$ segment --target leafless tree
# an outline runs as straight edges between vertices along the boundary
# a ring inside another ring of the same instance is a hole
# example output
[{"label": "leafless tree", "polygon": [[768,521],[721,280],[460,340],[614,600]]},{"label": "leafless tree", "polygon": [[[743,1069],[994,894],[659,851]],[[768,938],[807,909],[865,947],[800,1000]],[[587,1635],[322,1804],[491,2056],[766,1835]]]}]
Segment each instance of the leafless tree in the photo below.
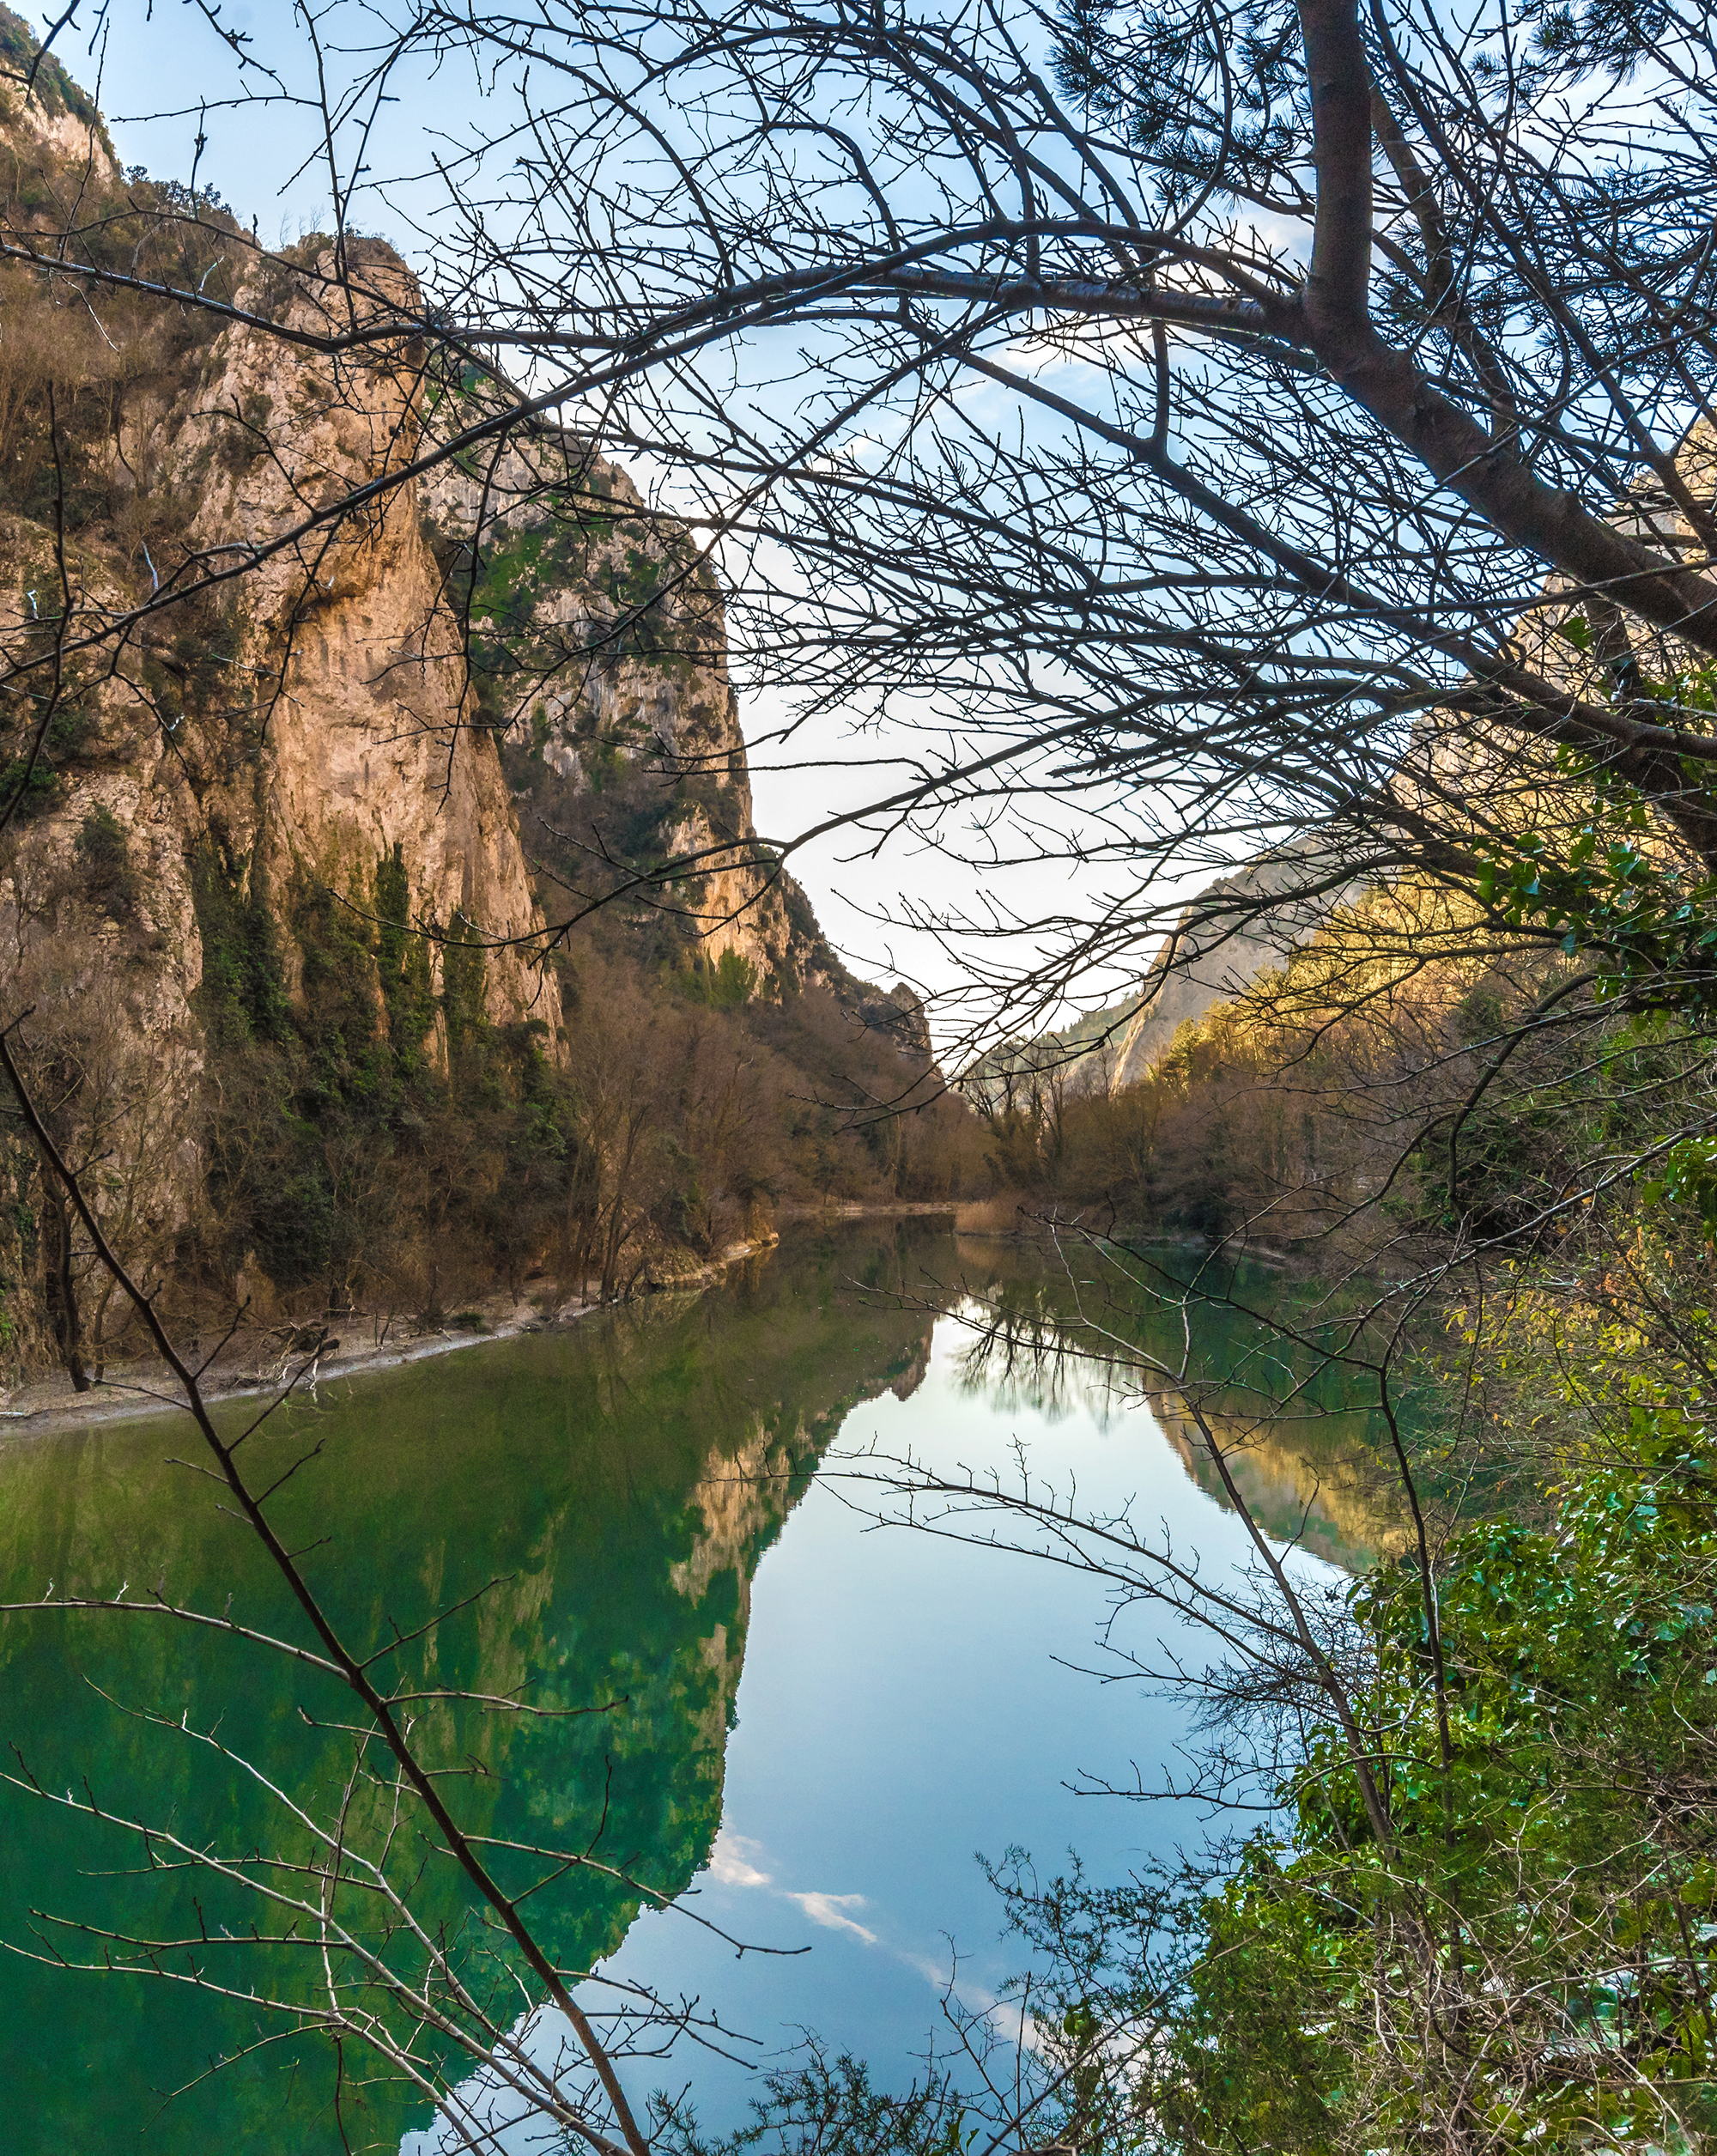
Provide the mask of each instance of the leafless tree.
[{"label": "leafless tree", "polygon": [[[303,118],[326,156],[336,226],[325,247],[283,266],[221,227],[243,264],[221,295],[128,269],[76,203],[0,243],[22,275],[284,339],[339,384],[366,364],[414,367],[437,393],[413,449],[321,500],[300,489],[268,533],[197,534],[145,596],[80,587],[57,527],[58,607],[12,626],[0,689],[32,702],[26,777],[72,683],[115,678],[164,621],[289,564],[303,591],[411,484],[458,460],[477,488],[476,555],[517,485],[588,508],[592,444],[660,477],[650,520],[698,534],[682,571],[545,659],[534,680],[590,671],[652,610],[707,613],[714,568],[744,680],[789,700],[780,753],[806,763],[877,757],[872,800],[763,852],[723,836],[644,869],[593,853],[551,937],[585,908],[743,862],[770,868],[837,829],[876,845],[902,831],[980,871],[997,897],[963,908],[877,908],[960,953],[948,1038],[1034,1031],[1092,972],[1138,980],[1148,944],[1180,922],[1189,879],[1266,853],[1271,885],[1209,902],[1200,934],[1283,905],[1332,909],[1380,884],[1447,900],[1446,953],[1594,956],[1614,1009],[1668,1009],[1702,1026],[1709,999],[1708,887],[1717,870],[1712,678],[1717,659],[1714,46],[1703,9],[1496,6],[1465,25],[1420,4],[913,9],[748,0],[733,8],[379,0],[361,10],[367,43],[336,80],[345,9],[304,19],[321,87]],[[1379,1847],[1390,1845],[1390,1804],[1339,1657],[1266,1536],[1254,1534],[1275,1602],[1223,1612],[1266,1689],[1320,1702]],[[325,1657],[551,1999],[575,2012],[478,1852],[462,1849],[384,1697],[305,1606]],[[485,88],[465,138],[377,173],[387,99],[429,63]],[[602,2040],[591,2037],[598,2109],[566,2107],[574,2133],[640,2146]],[[1582,878],[1620,806],[1643,834],[1625,902]],[[231,34],[229,102],[291,103],[269,56]],[[1587,1161],[1546,1203],[1561,1218],[1639,1165],[1641,1150]],[[1080,872],[1076,899],[1016,907],[1006,876],[1052,859]],[[1430,1654],[1438,1655],[1434,1543],[1400,1453]],[[1119,1560],[1124,1591],[1186,1593],[1171,1554],[1134,1543]],[[380,202],[416,258],[416,290],[356,234]],[[1097,1524],[1030,1503],[1014,1511],[1081,1562]],[[1456,1126],[1513,1052],[1518,1025],[1429,1121]],[[1546,1025],[1596,984],[1579,968],[1532,982]],[[1409,913],[1374,932],[1415,964],[1423,932]],[[214,1460],[265,1536],[266,1520],[209,1428]],[[193,193],[176,216],[192,236],[214,228]],[[1212,1472],[1227,1481],[1227,1450],[1201,1423]]]},{"label": "leafless tree", "polygon": [[[968,913],[934,918],[1024,1011],[1040,1011],[1095,960],[1137,967],[1140,937],[1169,921],[1189,870],[1312,835],[1293,881],[1314,896],[1408,868],[1466,880],[1537,811],[1558,750],[1635,788],[1696,875],[1714,861],[1700,672],[1712,656],[1711,288],[1708,25],[1699,9],[1556,15],[1501,8],[1458,31],[1432,10],[1328,8],[894,11],[777,5],[667,15],[645,7],[384,7],[386,36],[312,115],[343,216],[383,198],[392,177],[372,171],[379,99],[424,58],[496,87],[481,123],[404,197],[428,297],[421,310],[337,246],[329,273],[367,288],[356,325],[295,340],[338,357],[417,332],[485,380],[417,457],[274,543],[312,547],[434,459],[494,457],[548,416],[665,474],[664,501],[706,531],[749,678],[882,734],[895,758],[864,829],[913,828],[996,870],[1052,852],[1095,872],[1099,899],[1039,920]],[[186,562],[184,583],[250,573],[243,543]],[[276,95],[240,41],[231,95]],[[1013,932],[1029,927],[1049,942],[1022,988]],[[314,33],[325,59],[339,9]]]}]

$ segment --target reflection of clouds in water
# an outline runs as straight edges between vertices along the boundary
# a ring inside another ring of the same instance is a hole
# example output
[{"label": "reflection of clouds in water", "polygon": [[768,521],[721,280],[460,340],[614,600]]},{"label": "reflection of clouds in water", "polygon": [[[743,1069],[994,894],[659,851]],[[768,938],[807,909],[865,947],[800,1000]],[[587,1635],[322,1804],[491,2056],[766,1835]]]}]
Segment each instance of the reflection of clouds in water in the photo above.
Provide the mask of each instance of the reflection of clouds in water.
[{"label": "reflection of clouds in water", "polygon": [[[951,1949],[947,1961],[892,1946],[844,1912],[867,1906],[865,1895],[779,1889],[752,1859],[761,1855],[761,1845],[724,1827],[712,1852],[707,1876],[725,1885],[767,1888],[774,1897],[795,1904],[815,1924],[846,1933],[911,1970],[976,2020],[986,2021],[1004,2043],[1034,2050],[1041,2048],[1042,2032],[1034,2018],[1018,2003],[961,1977]],[[406,2134],[398,2156],[540,2156],[563,2146],[557,2129],[496,2074],[480,2070],[448,2093],[446,2115],[436,2123]],[[514,2025],[506,2042],[570,2084],[585,2072],[584,2058],[564,2018],[554,2008],[537,2008]]]},{"label": "reflection of clouds in water", "polygon": [[761,1868],[758,1860],[764,1855],[760,1843],[733,1831],[724,1823],[714,1843],[707,1869],[711,1880],[724,1886],[748,1888],[769,1888],[776,1898],[793,1904],[815,1923],[826,1928],[845,1931],[873,1946],[879,1944],[877,1934],[845,1912],[865,1907],[865,1897],[856,1893],[839,1894],[820,1890],[793,1890],[775,1886],[772,1874]]},{"label": "reflection of clouds in water", "polygon": [[947,1963],[939,1963],[925,1955],[889,1948],[895,1958],[913,1970],[975,2019],[986,2022],[1003,2043],[1040,2052],[1046,2044],[1043,2025],[1016,1998],[998,1996],[996,1993],[960,1975],[951,1948]]},{"label": "reflection of clouds in water", "polygon": [[961,1977],[951,1946],[944,1961],[889,1942],[847,1912],[867,1909],[867,1897],[858,1893],[838,1894],[819,1890],[792,1890],[775,1886],[771,1873],[761,1868],[765,1854],[761,1843],[737,1834],[724,1823],[711,1854],[707,1873],[712,1880],[725,1886],[768,1889],[774,1898],[794,1904],[815,1925],[848,1934],[914,1971],[937,1990],[946,1993],[970,2014],[989,2019],[1008,2041],[1022,2040],[1028,2048],[1034,2048],[1038,2039],[1034,2022],[1014,2003]]},{"label": "reflection of clouds in water", "polygon": [[[767,1890],[772,1897],[795,1904],[814,1924],[849,1935],[911,1970],[976,2019],[986,2021],[1004,2043],[1039,2050],[1043,2035],[1034,2018],[1015,1999],[1004,1998],[960,1976],[951,1946],[946,1960],[890,1944],[846,1912],[867,1908],[865,1895],[781,1888],[761,1866],[763,1845],[723,1825],[712,1849],[706,1876],[724,1886]],[[436,2123],[405,2135],[399,2156],[461,2156],[461,2152],[481,2151],[482,2156],[543,2156],[558,2143],[555,2129],[522,2095],[492,2072],[480,2070],[448,2093],[446,2115]],[[584,2073],[584,2058],[562,2017],[554,2008],[537,2008],[515,2024],[507,2041],[540,2066],[571,2081]]]}]

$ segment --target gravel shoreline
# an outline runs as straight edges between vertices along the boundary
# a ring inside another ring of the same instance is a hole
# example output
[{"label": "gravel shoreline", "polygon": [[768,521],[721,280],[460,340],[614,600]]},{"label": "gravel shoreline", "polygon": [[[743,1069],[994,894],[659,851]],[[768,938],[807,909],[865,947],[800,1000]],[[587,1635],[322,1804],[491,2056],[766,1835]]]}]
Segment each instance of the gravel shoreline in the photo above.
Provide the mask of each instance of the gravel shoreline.
[{"label": "gravel shoreline", "polygon": [[[203,1378],[204,1397],[211,1406],[306,1387],[389,1369],[528,1333],[567,1330],[589,1317],[621,1304],[494,1293],[464,1311],[477,1323],[426,1328],[408,1317],[403,1334],[391,1339],[400,1317],[361,1313],[329,1322],[327,1345],[286,1345],[289,1334],[309,1333],[310,1326],[246,1328],[219,1352]],[[115,1367],[89,1392],[76,1394],[64,1374],[29,1381],[0,1397],[0,1453],[20,1437],[31,1439],[106,1424],[185,1412],[182,1400],[167,1391],[173,1379],[155,1363],[132,1361]],[[781,1236],[774,1231],[728,1246],[706,1265],[669,1277],[647,1277],[640,1284],[647,1297],[700,1292],[723,1278],[732,1266],[777,1248]],[[953,1205],[918,1201],[890,1205],[838,1202],[824,1207],[785,1206],[777,1216],[786,1228],[850,1223],[866,1218],[954,1215]],[[353,1335],[366,1326],[373,1331],[368,1344]]]}]

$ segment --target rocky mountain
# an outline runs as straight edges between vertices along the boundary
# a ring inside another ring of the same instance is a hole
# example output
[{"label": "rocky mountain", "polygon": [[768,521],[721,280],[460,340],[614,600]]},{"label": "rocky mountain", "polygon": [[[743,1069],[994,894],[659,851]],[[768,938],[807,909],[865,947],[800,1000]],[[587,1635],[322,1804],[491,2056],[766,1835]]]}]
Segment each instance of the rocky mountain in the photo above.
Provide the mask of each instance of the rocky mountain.
[{"label": "rocky mountain", "polygon": [[[690,534],[584,438],[549,426],[477,434],[506,392],[436,338],[410,269],[379,240],[312,240],[270,255],[217,199],[120,167],[95,107],[12,15],[0,16],[0,988],[68,1154],[105,1175],[116,1231],[162,1278],[264,1298],[287,1286],[343,1308],[364,1279],[434,1307],[459,1237],[513,1278],[549,1258],[614,1291],[661,1252],[752,1232],[774,1195],[918,1194],[907,1146],[815,1105],[895,1101],[931,1063],[923,1014],[910,994],[853,981],[825,942],[804,896],[758,840],[718,585]],[[81,1295],[106,1293],[53,1177],[9,1140],[0,1163],[21,1228],[0,1230],[0,1297],[35,1277],[69,1369]],[[0,1327],[0,1356],[32,1322],[17,1310]]]},{"label": "rocky mountain", "polygon": [[1216,1005],[1241,997],[1259,975],[1280,969],[1353,890],[1350,885],[1318,890],[1318,878],[1308,874],[1308,852],[1302,848],[1276,851],[1211,884],[1186,907],[1177,925],[1173,950],[1166,950],[1146,978],[1141,996],[1131,1007],[1117,1007],[1115,1025],[1099,1056],[1108,1057],[1107,1067],[1094,1058],[1092,1078],[1113,1090],[1136,1084],[1169,1048],[1180,1025],[1201,1017]]},{"label": "rocky mountain", "polygon": [[1074,1096],[1116,1093],[1140,1083],[1172,1044],[1180,1027],[1243,995],[1261,976],[1280,969],[1359,886],[1307,873],[1317,859],[1310,847],[1278,849],[1207,885],[1180,912],[1171,939],[1160,948],[1137,993],[1088,1014],[1069,1027],[998,1048],[968,1081],[968,1091],[992,1104],[1035,1081]]},{"label": "rocky mountain", "polygon": [[[385,343],[331,357],[310,342],[419,300],[409,270],[381,242],[300,247],[291,264],[240,256],[233,304],[279,326],[177,325],[176,349],[120,350],[118,369],[90,363],[91,332],[110,333],[80,294],[45,291],[28,270],[9,270],[10,313],[50,339],[71,326],[70,373],[112,375],[106,439],[77,441],[80,504],[66,562],[73,643],[94,647],[99,662],[62,695],[0,883],[9,944],[74,932],[75,891],[43,910],[35,897],[91,824],[123,832],[136,940],[129,995],[145,1030],[190,1019],[210,972],[211,911],[268,914],[279,938],[288,995],[302,993],[301,911],[332,898],[358,919],[380,912],[375,878],[390,870],[392,904],[430,932],[432,988],[446,1001],[447,934],[484,945],[482,1007],[494,1023],[537,1018],[553,1036],[562,1017],[501,746],[561,812],[555,833],[587,825],[594,886],[669,854],[718,855],[708,871],[646,894],[707,963],[736,951],[765,980],[797,985],[825,958],[813,918],[794,886],[747,859],[755,851],[744,745],[726,675],[719,598],[681,530],[647,512],[627,476],[583,446],[552,432],[481,469],[471,458],[376,495],[365,513],[305,531],[306,517],[414,461],[449,414],[430,384],[421,346]],[[171,206],[121,176],[94,114],[59,77],[3,117],[22,176],[16,210],[52,210],[66,195],[80,156],[106,210],[172,245]],[[17,573],[0,608],[0,634],[16,666],[39,647],[58,584],[51,503],[14,499],[3,537]],[[143,609],[135,634],[100,652],[103,628]],[[111,913],[81,924],[101,943],[118,941]],[[132,343],[161,344],[156,325],[138,324]],[[27,736],[28,710],[14,710],[15,741]]]},{"label": "rocky mountain", "polygon": [[[629,911],[649,906],[676,920],[707,965],[733,951],[769,983],[796,986],[818,964],[820,938],[801,893],[759,857],[743,738],[728,674],[720,594],[683,525],[647,507],[628,475],[576,435],[545,428],[493,452],[468,452],[430,473],[421,489],[422,526],[445,570],[445,587],[469,624],[474,708],[494,731],[520,798],[527,847],[556,860],[562,903],[570,908],[642,870],[682,859],[683,873],[639,887]],[[476,417],[476,400],[457,399],[438,415],[444,425]]]}]

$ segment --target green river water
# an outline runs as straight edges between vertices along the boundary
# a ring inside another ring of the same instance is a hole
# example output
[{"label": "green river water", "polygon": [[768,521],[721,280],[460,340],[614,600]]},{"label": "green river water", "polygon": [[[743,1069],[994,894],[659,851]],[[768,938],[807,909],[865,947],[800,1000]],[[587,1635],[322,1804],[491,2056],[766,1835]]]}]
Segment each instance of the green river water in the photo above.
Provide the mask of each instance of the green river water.
[{"label": "green river water", "polygon": [[[787,1528],[769,1600],[771,1633],[741,1713],[744,1789],[817,1734],[822,1677],[852,1653],[828,1729],[874,1716],[866,1750],[912,1749],[937,1710],[937,1668],[891,1644],[882,1612],[870,1660],[845,1617],[810,1680],[791,1655],[848,1566],[871,1561],[836,1507],[799,1506],[819,1455],[866,1403],[911,1442],[981,1444],[1029,1419],[1113,1452],[1101,1405],[1056,1402],[1016,1368],[971,1368],[927,1315],[876,1292],[989,1263],[936,1227],[884,1225],[803,1238],[696,1298],[656,1299],[559,1333],[523,1337],[325,1388],[249,1442],[253,1481],[321,1447],[273,1503],[278,1523],[348,1640],[387,1654],[379,1667],[408,1689],[530,1693],[556,1715],[522,1718],[468,1704],[422,1705],[418,1730],[466,1825],[506,1841],[580,1846],[658,1893],[676,1895],[707,1863],[723,1820],[724,1777],[760,1560]],[[397,2147],[429,2110],[248,2001],[261,1951],[280,1999],[312,2001],[319,1972],[301,1950],[202,1943],[259,1920],[254,1900],[111,1820],[141,1820],[246,1865],[302,1850],[278,1788],[330,1795],[350,1765],[343,1703],[321,1679],[278,1655],[153,1616],[53,1612],[0,1619],[0,1700],[6,1744],[0,1934],[19,1950],[0,1960],[0,2147],[24,2156],[244,2149],[306,2156],[342,2147],[333,2093],[352,2147]],[[196,1461],[189,1426],[160,1417],[56,1436],[10,1435],[0,1448],[0,1594],[13,1602],[53,1592],[166,1598],[297,1637],[303,1625]],[[535,1904],[542,1934],[567,1965],[585,1966],[619,1948],[640,1907],[636,1887],[589,1871]],[[1326,1471],[1307,1539],[1328,1558],[1368,1554],[1365,1499]],[[1248,1462],[1252,1495],[1279,1532],[1293,1530],[1316,1479],[1291,1449]],[[1151,1426],[1150,1472],[1216,1542],[1228,1531],[1188,1471],[1196,1455],[1167,1424]],[[816,1824],[825,1856],[863,1842],[834,1795],[781,1798],[778,1839]],[[448,1864],[418,1854],[414,1907],[430,1923],[469,1927],[469,1898]],[[55,1965],[130,1958],[147,1937],[167,1972],[195,1965],[237,1995]],[[353,1841],[379,1847],[386,1807],[372,1789],[352,1809]],[[935,1582],[866,1588],[855,1572],[857,1608],[934,1596]],[[988,1588],[974,1573],[932,1629],[949,1639]],[[874,1915],[835,1944],[858,1956],[888,1935]],[[1004,1746],[974,1769],[986,1783],[1009,1773]],[[910,1711],[887,1685],[910,1660]]]}]

